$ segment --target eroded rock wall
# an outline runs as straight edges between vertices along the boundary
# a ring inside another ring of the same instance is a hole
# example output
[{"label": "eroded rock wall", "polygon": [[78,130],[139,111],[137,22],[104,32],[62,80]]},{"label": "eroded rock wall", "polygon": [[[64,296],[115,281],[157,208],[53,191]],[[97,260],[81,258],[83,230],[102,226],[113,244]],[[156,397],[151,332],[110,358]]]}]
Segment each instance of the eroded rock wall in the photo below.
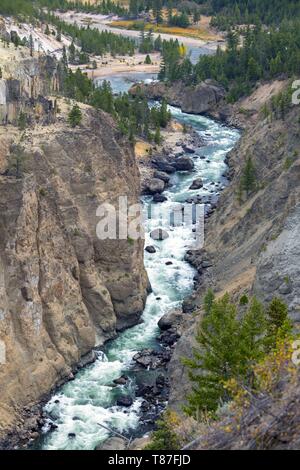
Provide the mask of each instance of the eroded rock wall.
[{"label": "eroded rock wall", "polygon": [[[8,429],[23,428],[23,410],[30,408],[56,385],[68,378],[80,360],[94,347],[115,336],[118,330],[137,323],[143,310],[149,286],[143,263],[144,240],[99,240],[96,235],[96,226],[99,221],[95,211],[101,203],[117,204],[119,196],[128,196],[128,205],[139,202],[140,190],[140,178],[132,148],[119,134],[112,119],[102,112],[98,113],[84,105],[82,126],[72,129],[62,118],[55,124],[27,129],[22,141],[24,148],[24,166],[21,178],[6,175],[0,176],[0,338],[6,346],[6,363],[0,366],[0,438],[4,437]],[[16,136],[15,128],[8,127],[3,138],[5,148],[9,148],[9,135],[14,142]],[[4,151],[1,155],[1,169],[8,165]]]},{"label": "eroded rock wall", "polygon": [[[261,114],[256,113],[256,121],[246,129],[236,147],[229,155],[229,163],[232,180],[230,186],[223,192],[217,209],[206,225],[205,242],[204,250],[190,254],[189,258],[201,275],[199,288],[184,304],[186,325],[185,332],[178,342],[169,368],[171,386],[170,405],[179,411],[191,386],[180,357],[191,355],[197,325],[202,315],[201,310],[204,294],[208,288],[212,288],[218,297],[227,292],[237,301],[242,294],[257,295],[263,302],[268,302],[275,296],[279,296],[288,304],[290,318],[299,328],[300,317],[298,284],[300,260],[299,230],[300,184],[300,165],[299,108],[295,106],[290,108],[284,119],[263,119]],[[249,157],[251,157],[256,170],[256,190],[246,198],[244,194],[242,199],[239,191],[242,172]],[[178,388],[178,382],[185,384]],[[192,315],[196,310],[199,315]]]}]

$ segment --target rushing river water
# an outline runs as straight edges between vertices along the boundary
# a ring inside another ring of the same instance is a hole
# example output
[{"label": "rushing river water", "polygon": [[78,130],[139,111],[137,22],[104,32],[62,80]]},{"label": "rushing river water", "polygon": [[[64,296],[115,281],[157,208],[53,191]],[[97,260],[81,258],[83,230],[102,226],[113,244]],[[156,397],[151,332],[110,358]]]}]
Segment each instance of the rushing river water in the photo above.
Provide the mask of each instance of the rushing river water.
[{"label": "rushing river water", "polygon": [[[146,244],[156,245],[157,250],[155,254],[145,253],[145,264],[153,290],[148,298],[142,318],[143,322],[123,332],[114,340],[110,341],[98,355],[96,362],[86,367],[78,373],[74,380],[64,385],[46,405],[45,410],[49,415],[49,421],[37,446],[43,449],[94,449],[97,444],[109,437],[109,433],[97,423],[101,423],[122,433],[134,435],[139,426],[139,418],[142,399],[134,396],[135,384],[151,372],[144,371],[139,373],[133,370],[132,358],[136,352],[147,347],[158,348],[156,339],[158,332],[157,322],[164,313],[179,306],[193,288],[194,269],[184,259],[185,252],[192,244],[194,240],[190,227],[175,227],[169,231],[169,238],[163,241],[154,241],[150,239],[150,233],[154,228],[161,227],[169,229],[169,214],[177,203],[197,194],[209,194],[215,186],[210,183],[222,182],[222,173],[226,168],[224,161],[226,154],[232,149],[239,137],[238,131],[227,127],[205,117],[186,114],[174,107],[170,107],[173,117],[194,127],[204,140],[204,145],[199,148],[194,156],[195,171],[191,173],[178,173],[172,177],[173,186],[164,193],[169,200],[159,205],[160,213],[154,218],[145,221]],[[128,408],[116,406],[117,397],[126,394],[134,398],[132,406]],[[205,185],[202,190],[192,191],[188,189],[195,177],[202,177]],[[113,380],[125,373],[131,378],[127,386],[113,386]],[[124,81],[119,78],[112,84],[116,92],[126,89]],[[146,212],[151,198],[145,197],[144,202]],[[50,430],[50,422],[58,427],[54,430]],[[170,259],[173,264],[165,265]]]}]

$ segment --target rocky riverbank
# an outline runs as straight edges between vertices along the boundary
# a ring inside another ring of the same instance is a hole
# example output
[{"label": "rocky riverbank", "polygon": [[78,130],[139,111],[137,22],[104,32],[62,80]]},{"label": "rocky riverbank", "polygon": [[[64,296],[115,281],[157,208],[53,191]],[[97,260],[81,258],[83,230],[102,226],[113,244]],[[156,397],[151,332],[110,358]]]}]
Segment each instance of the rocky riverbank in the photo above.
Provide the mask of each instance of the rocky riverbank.
[{"label": "rocky riverbank", "polygon": [[283,78],[282,80],[277,80],[270,82],[258,83],[252,94],[248,97],[242,98],[232,105],[226,102],[226,91],[219,83],[213,80],[206,80],[194,86],[186,86],[181,80],[170,84],[163,82],[156,82],[148,84],[141,84],[133,86],[130,90],[130,94],[143,93],[149,100],[160,100],[163,98],[171,105],[179,107],[184,112],[195,114],[203,114],[222,122],[227,125],[236,127],[243,130],[255,125],[264,103],[280,92],[287,85],[287,81]]},{"label": "rocky riverbank", "polygon": [[[298,244],[300,195],[299,190],[299,138],[297,124],[298,110],[296,106],[290,106],[284,119],[273,117],[272,123],[259,112],[264,103],[268,104],[271,97],[283,88],[286,83],[277,81],[271,84],[260,85],[244,102],[248,107],[252,106],[251,118],[238,145],[229,155],[228,161],[231,171],[232,182],[221,195],[220,202],[206,226],[206,241],[203,251],[188,251],[187,258],[195,267],[200,275],[200,280],[197,290],[184,302],[183,309],[187,312],[197,312],[197,315],[184,325],[183,333],[177,343],[168,368],[170,381],[170,395],[169,406],[180,413],[191,386],[187,376],[187,372],[180,359],[183,356],[189,357],[195,342],[195,337],[198,323],[202,315],[203,296],[208,288],[212,288],[218,297],[228,292],[236,302],[244,293],[248,296],[257,295],[260,300],[268,302],[275,296],[279,296],[288,306],[290,318],[294,322],[295,328],[299,328],[299,293],[298,284],[300,260]],[[243,195],[239,197],[239,188],[244,165],[250,155],[255,169],[256,189],[247,197]],[[225,439],[220,440],[220,426],[215,429],[207,427],[206,432],[210,433],[209,444],[210,448],[237,448],[238,444]],[[200,438],[194,448],[206,448],[206,437]],[[248,446],[250,437],[247,429],[242,428],[246,437],[242,446]],[[260,421],[263,428],[267,421],[267,413],[262,415]],[[288,395],[290,391],[286,376],[283,380]],[[270,408],[277,406],[275,401],[270,400]],[[245,411],[244,422],[247,423],[248,415]]]}]

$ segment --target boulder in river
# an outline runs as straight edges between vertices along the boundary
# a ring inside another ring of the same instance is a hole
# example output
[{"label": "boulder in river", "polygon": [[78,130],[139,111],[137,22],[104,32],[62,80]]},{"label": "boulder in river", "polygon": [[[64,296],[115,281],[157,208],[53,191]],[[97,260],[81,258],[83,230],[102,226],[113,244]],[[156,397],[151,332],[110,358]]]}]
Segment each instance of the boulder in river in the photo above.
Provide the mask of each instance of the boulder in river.
[{"label": "boulder in river", "polygon": [[183,156],[175,160],[172,163],[175,167],[177,171],[192,171],[194,168],[194,163],[192,159],[186,156]]},{"label": "boulder in river", "polygon": [[156,160],[153,160],[152,163],[155,168],[160,171],[166,173],[171,174],[176,172],[176,169],[174,165],[170,163],[166,160],[160,159]]},{"label": "boulder in river", "polygon": [[146,369],[154,370],[164,366],[170,361],[171,357],[171,351],[167,350],[158,351],[154,350],[146,349],[137,353],[132,359],[140,366]]},{"label": "boulder in river", "polygon": [[146,182],[144,189],[144,193],[149,194],[153,194],[153,195],[158,193],[159,194],[163,192],[165,188],[165,184],[163,180],[157,178],[153,178]]},{"label": "boulder in river", "polygon": [[127,396],[122,396],[117,399],[117,406],[130,407],[133,403],[133,399],[131,397]]},{"label": "boulder in river", "polygon": [[191,185],[189,189],[192,190],[197,190],[202,188],[203,186],[203,182],[201,178],[196,178]]},{"label": "boulder in river", "polygon": [[153,202],[158,203],[162,203],[166,201],[167,201],[167,197],[161,194],[155,194],[153,197]]},{"label": "boulder in river", "polygon": [[154,229],[150,234],[151,238],[155,240],[159,240],[161,241],[167,239],[169,236],[168,232],[160,228],[156,229]]},{"label": "boulder in river", "polygon": [[154,175],[153,173],[154,178],[160,179],[166,183],[166,184],[169,183],[170,179],[170,176],[168,174],[161,171],[156,170],[155,172],[154,170]]},{"label": "boulder in river", "polygon": [[186,153],[193,154],[195,153],[195,149],[193,147],[186,145],[184,145],[183,148]]},{"label": "boulder in river", "polygon": [[181,322],[183,316],[181,310],[175,310],[168,312],[162,316],[160,320],[158,321],[158,325],[161,330],[167,330],[177,325]]},{"label": "boulder in river", "polygon": [[157,253],[156,252],[156,248],[152,245],[148,245],[150,246],[146,246],[145,251],[146,251],[151,254]]},{"label": "boulder in river", "polygon": [[128,381],[128,377],[125,375],[123,375],[118,378],[114,380],[113,381],[114,384],[119,385],[125,385]]}]

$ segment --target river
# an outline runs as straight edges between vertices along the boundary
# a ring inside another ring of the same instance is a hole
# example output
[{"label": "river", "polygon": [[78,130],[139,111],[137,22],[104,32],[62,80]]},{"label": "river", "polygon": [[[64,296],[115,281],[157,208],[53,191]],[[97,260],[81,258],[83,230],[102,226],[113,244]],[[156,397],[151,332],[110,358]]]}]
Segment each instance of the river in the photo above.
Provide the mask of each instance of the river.
[{"label": "river", "polygon": [[[61,12],[57,11],[56,14],[59,18],[67,23],[75,24],[81,27],[86,27],[89,23],[91,27],[100,31],[108,31],[120,35],[125,36],[138,41],[140,36],[140,30],[130,30],[114,27],[109,24],[112,19],[120,19],[117,17],[113,18],[111,15],[91,14],[76,12]],[[160,36],[164,40],[177,39],[178,41],[186,46],[188,53],[192,62],[196,63],[200,55],[204,54],[209,55],[214,54],[218,46],[224,44],[224,41],[207,41],[191,37],[171,35],[164,33],[153,33],[153,37],[154,39]]]},{"label": "river", "polygon": [[[174,107],[170,107],[173,118],[193,126],[204,140],[204,145],[198,148],[194,157],[195,169],[194,173],[176,173],[172,178],[173,186],[164,193],[168,198],[166,202],[159,204],[160,212],[156,217],[145,222],[146,244],[156,245],[157,249],[155,254],[145,253],[145,264],[153,291],[148,297],[142,318],[143,322],[121,333],[116,339],[109,342],[98,354],[96,362],[86,367],[78,373],[73,381],[67,383],[49,400],[44,409],[49,416],[41,437],[35,448],[58,450],[64,449],[77,450],[85,450],[92,449],[109,436],[109,432],[97,424],[101,423],[115,430],[128,435],[142,435],[146,429],[139,426],[140,410],[142,399],[135,397],[135,384],[145,379],[150,372],[138,372],[134,370],[132,359],[136,352],[145,348],[158,348],[156,338],[159,332],[157,322],[164,313],[179,306],[187,295],[191,293],[193,286],[194,269],[184,259],[184,255],[193,242],[193,234],[189,227],[176,227],[169,231],[169,236],[166,240],[153,242],[150,238],[150,231],[160,226],[169,229],[169,215],[176,203],[185,201],[186,198],[198,194],[208,194],[215,187],[212,183],[220,182],[226,184],[221,178],[226,166],[223,159],[239,139],[239,132],[205,117],[187,114]],[[111,80],[115,92],[124,91],[131,86],[133,77],[121,76]],[[116,401],[119,395],[130,395],[133,399],[133,404],[128,408],[116,406]],[[192,191],[188,189],[195,177],[201,177],[205,183],[202,190]],[[121,386],[114,386],[112,381],[124,373],[130,377],[129,384]],[[144,207],[146,212],[151,198],[144,197]],[[51,423],[55,425],[56,429],[51,429]],[[171,259],[172,265],[166,265]],[[144,80],[152,77],[143,76]]]}]

